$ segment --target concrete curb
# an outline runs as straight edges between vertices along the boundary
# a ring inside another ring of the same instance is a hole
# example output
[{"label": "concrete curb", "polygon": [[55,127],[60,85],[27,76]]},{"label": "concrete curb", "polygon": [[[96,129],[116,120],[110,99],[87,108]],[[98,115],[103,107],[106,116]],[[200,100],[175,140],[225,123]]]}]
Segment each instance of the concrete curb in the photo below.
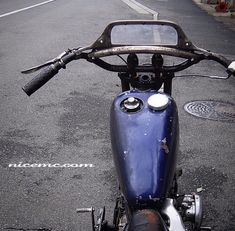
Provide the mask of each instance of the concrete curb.
[{"label": "concrete curb", "polygon": [[232,13],[230,12],[223,13],[219,12],[216,12],[215,9],[216,4],[210,4],[202,3],[201,0],[193,0],[200,8],[204,10],[209,14],[216,17],[232,17]]},{"label": "concrete curb", "polygon": [[201,0],[193,0],[193,2],[197,5],[203,10],[207,12],[208,14],[214,16],[217,21],[221,21],[227,26],[231,29],[235,31],[235,14],[230,12],[222,13],[216,12],[215,10],[215,6],[217,5],[206,4],[201,2]]}]

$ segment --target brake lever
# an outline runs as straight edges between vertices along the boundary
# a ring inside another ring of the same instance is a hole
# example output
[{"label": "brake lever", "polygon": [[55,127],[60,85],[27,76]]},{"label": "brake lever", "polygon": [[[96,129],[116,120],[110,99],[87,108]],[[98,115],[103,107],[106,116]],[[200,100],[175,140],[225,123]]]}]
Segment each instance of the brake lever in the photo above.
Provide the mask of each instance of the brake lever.
[{"label": "brake lever", "polygon": [[21,73],[25,74],[29,74],[39,70],[42,69],[42,68],[47,66],[53,64],[58,61],[71,51],[72,50],[67,50],[69,51],[65,51],[63,52],[55,58],[50,60],[43,64],[41,64],[37,66],[32,67],[26,70],[21,71]]},{"label": "brake lever", "polygon": [[41,69],[42,69],[42,68],[54,63],[52,60],[49,61],[43,64],[36,66],[32,67],[29,69],[27,69],[20,72],[23,74],[29,74],[37,71]]},{"label": "brake lever", "polygon": [[80,47],[71,49],[67,49],[69,50],[63,52],[55,58],[50,60],[43,64],[41,64],[37,66],[32,67],[28,69],[21,71],[21,73],[25,74],[29,74],[39,70],[43,68],[44,67],[48,66],[57,62],[61,60],[63,57],[71,52],[73,52],[77,55],[75,56],[79,56],[83,51],[91,49],[91,46],[86,46],[88,47]]}]

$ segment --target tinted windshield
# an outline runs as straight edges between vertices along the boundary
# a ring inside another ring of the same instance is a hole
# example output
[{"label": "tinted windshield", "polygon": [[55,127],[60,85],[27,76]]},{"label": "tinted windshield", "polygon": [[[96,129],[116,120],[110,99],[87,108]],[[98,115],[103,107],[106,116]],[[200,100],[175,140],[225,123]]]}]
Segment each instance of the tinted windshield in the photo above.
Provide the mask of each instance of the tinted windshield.
[{"label": "tinted windshield", "polygon": [[111,35],[111,43],[114,45],[153,45],[177,45],[178,41],[178,36],[177,32],[175,28],[169,25],[146,24],[145,24],[130,24],[126,25],[116,25],[112,28]]}]

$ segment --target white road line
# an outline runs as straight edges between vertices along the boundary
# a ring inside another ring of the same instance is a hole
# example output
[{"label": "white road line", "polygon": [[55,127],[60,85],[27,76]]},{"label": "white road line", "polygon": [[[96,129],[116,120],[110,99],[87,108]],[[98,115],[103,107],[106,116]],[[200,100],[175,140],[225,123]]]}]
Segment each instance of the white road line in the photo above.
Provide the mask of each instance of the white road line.
[{"label": "white road line", "polygon": [[39,6],[52,2],[57,0],[47,0],[49,1],[45,1],[41,3],[37,4],[24,8],[10,12],[0,15],[0,18],[10,15],[23,11],[33,8]]},{"label": "white road line", "polygon": [[134,0],[121,0],[125,3],[130,7],[136,11],[141,14],[151,14],[153,15],[153,19],[156,20],[158,19],[158,12],[155,11],[145,6]]},{"label": "white road line", "polygon": [[[151,14],[153,16],[153,20],[158,20],[159,13],[145,6],[134,0],[121,0],[125,3],[130,7],[136,11],[141,14]],[[161,39],[158,31],[155,31],[154,34],[154,41],[158,42],[162,40]]]}]

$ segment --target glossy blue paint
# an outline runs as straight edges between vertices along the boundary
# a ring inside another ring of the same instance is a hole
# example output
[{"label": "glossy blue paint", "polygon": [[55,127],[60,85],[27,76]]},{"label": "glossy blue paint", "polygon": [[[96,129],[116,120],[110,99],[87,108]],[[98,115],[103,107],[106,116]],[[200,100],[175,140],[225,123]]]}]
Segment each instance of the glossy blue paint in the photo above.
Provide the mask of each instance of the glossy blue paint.
[{"label": "glossy blue paint", "polygon": [[[175,168],[176,158],[178,146],[178,119],[177,108],[174,100],[169,96],[169,103],[166,109],[159,111],[154,111],[149,108],[147,104],[147,99],[153,94],[157,93],[154,91],[145,91],[134,90],[122,93],[114,100],[111,109],[111,137],[114,161],[117,171],[122,192],[129,205],[135,207],[152,200],[157,201],[165,197],[172,184]],[[129,97],[135,97],[143,101],[143,109],[134,113],[128,113],[121,110],[120,105],[122,101]]]}]

